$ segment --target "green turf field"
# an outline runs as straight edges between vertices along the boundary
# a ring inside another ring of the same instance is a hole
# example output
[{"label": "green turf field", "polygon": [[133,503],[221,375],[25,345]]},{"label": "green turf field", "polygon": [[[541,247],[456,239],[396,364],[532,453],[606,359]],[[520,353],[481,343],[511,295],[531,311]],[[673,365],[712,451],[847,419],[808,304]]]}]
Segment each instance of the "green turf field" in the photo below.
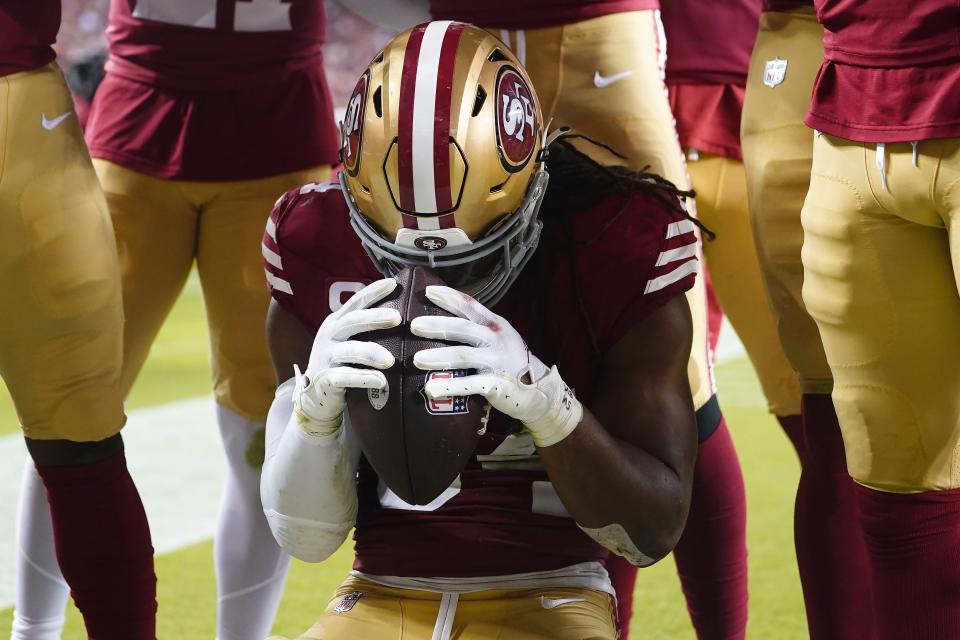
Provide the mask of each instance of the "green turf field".
[{"label": "green turf field", "polygon": [[[719,366],[720,399],[738,447],[746,478],[749,504],[750,598],[749,639],[787,640],[807,637],[792,542],[792,504],[798,473],[797,460],[774,420],[765,412],[759,388],[746,360],[737,360]],[[152,351],[150,359],[130,399],[129,407],[142,407],[203,394],[208,386],[206,340],[199,286],[192,278]],[[158,557],[159,599],[159,637],[163,640],[211,640],[214,636],[215,597],[211,542],[206,542]],[[631,639],[687,639],[693,636],[671,559],[640,572],[635,600],[635,613]],[[351,554],[346,545],[333,558],[317,566],[294,562],[274,632],[292,637],[309,626],[347,570]],[[16,431],[16,420],[4,393],[0,397],[0,434]],[[81,640],[85,638],[79,616],[71,610],[63,640]],[[0,611],[0,638],[9,637],[11,611]]]}]

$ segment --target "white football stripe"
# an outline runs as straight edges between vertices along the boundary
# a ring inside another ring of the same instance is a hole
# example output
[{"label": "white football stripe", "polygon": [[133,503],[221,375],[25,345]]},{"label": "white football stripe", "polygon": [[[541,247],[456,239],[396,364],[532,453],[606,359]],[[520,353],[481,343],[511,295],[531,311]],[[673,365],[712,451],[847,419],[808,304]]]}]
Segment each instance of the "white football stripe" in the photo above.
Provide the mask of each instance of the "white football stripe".
[{"label": "white football stripe", "polygon": [[416,88],[414,98],[412,132],[412,151],[414,202],[415,210],[420,213],[437,213],[434,168],[434,136],[436,92],[442,43],[450,21],[437,21],[429,24],[425,30],[419,53],[416,76]]},{"label": "white football stripe", "polygon": [[276,237],[276,228],[277,230],[276,224],[272,218],[267,219],[266,231],[270,238],[276,242],[277,238]]},{"label": "white football stripe", "polygon": [[271,288],[291,295],[293,294],[291,286],[289,282],[272,274],[269,271],[265,270],[266,278]]},{"label": "white football stripe", "polygon": [[696,225],[690,220],[682,220],[677,222],[671,223],[668,227],[666,237],[668,239],[687,233],[695,231]]},{"label": "white football stripe", "polygon": [[696,256],[697,252],[697,244],[696,242],[677,248],[664,251],[660,253],[656,262],[655,266],[661,266],[677,261]]},{"label": "white football stripe", "polygon": [[666,274],[653,279],[648,280],[645,289],[644,294],[652,293],[660,290],[680,280],[690,274],[699,272],[699,260],[693,259],[680,265]]},{"label": "white football stripe", "polygon": [[283,269],[281,256],[270,249],[263,241],[261,244],[262,254],[265,260],[270,264],[278,269]]}]

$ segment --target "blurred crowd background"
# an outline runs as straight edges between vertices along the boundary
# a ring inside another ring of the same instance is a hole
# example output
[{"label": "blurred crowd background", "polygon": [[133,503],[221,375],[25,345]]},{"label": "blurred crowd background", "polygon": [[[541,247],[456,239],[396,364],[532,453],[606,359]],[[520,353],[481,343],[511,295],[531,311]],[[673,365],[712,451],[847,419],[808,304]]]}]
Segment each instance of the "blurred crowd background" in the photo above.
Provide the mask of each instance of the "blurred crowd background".
[{"label": "blurred crowd background", "polygon": [[[360,74],[373,56],[394,34],[373,25],[334,2],[326,0],[327,32],[324,53],[326,71],[335,106],[339,109],[344,106]],[[110,0],[63,0],[63,20],[56,47],[63,67],[70,77],[71,86],[76,90],[78,82],[89,82],[89,78],[96,75],[90,68],[103,63],[106,47],[106,18]]]}]

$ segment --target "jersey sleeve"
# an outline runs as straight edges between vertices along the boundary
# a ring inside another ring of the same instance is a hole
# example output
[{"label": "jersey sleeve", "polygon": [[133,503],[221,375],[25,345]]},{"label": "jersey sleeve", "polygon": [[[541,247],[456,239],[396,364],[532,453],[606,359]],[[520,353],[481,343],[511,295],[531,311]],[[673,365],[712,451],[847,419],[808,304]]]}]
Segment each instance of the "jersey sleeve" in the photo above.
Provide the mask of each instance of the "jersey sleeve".
[{"label": "jersey sleeve", "polygon": [[635,326],[668,301],[692,288],[700,268],[699,253],[699,239],[695,223],[664,203],[660,199],[639,194],[634,196],[635,201],[627,212],[609,231],[607,259],[614,263],[604,291],[603,299],[596,299],[599,345],[604,352],[614,345]]},{"label": "jersey sleeve", "polygon": [[277,201],[268,219],[261,247],[266,280],[272,297],[279,305],[299,319],[308,330],[315,332],[326,317],[355,292],[378,277],[350,224],[347,210],[338,184],[309,184],[285,194]]}]

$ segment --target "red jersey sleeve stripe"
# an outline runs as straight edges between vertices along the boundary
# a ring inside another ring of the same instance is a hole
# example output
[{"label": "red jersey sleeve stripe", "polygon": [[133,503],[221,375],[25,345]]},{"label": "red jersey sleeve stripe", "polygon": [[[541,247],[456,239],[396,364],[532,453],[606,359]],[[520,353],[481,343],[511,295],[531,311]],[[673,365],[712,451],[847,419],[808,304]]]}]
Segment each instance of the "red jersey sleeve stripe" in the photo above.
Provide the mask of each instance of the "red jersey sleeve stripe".
[{"label": "red jersey sleeve stripe", "polygon": [[293,295],[292,287],[288,281],[273,274],[268,270],[264,269],[268,284],[273,291],[279,291],[291,295]]},{"label": "red jersey sleeve stripe", "polygon": [[696,238],[692,237],[692,242],[683,246],[662,251],[658,256],[655,266],[660,267],[670,263],[687,259],[691,257],[695,257],[697,253],[697,245]]},{"label": "red jersey sleeve stripe", "polygon": [[691,233],[695,232],[696,227],[692,220],[685,219],[669,224],[667,228],[666,239],[669,239],[687,233]]},{"label": "red jersey sleeve stripe", "polygon": [[276,223],[272,216],[267,220],[266,231],[267,235],[276,243],[277,239],[276,234]]},{"label": "red jersey sleeve stripe", "polygon": [[665,274],[648,280],[644,292],[645,295],[659,291],[675,283],[692,274],[696,274],[699,272],[700,264],[696,258],[692,258]]},{"label": "red jersey sleeve stripe", "polygon": [[279,270],[283,269],[281,256],[267,246],[265,242],[261,242],[261,246],[262,254],[266,262]]}]

